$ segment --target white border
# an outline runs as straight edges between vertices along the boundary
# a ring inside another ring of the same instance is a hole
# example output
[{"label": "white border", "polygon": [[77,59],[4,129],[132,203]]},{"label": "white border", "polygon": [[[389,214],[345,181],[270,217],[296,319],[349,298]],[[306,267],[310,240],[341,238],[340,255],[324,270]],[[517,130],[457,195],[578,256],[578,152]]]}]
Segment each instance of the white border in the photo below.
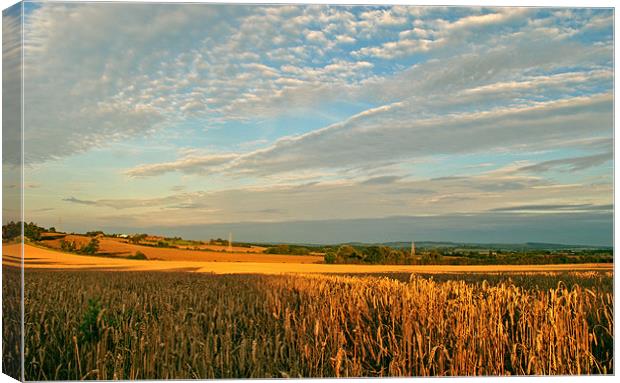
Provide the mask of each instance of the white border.
[{"label": "white border", "polygon": [[[615,1],[609,0],[542,0],[536,1],[526,0],[522,1],[508,0],[480,0],[476,1],[450,0],[367,0],[360,1],[324,0],[311,0],[307,1],[291,0],[217,0],[203,1],[169,0],[168,3],[234,3],[257,4],[333,4],[356,5],[391,5],[389,4],[440,6],[519,6],[542,7],[599,7],[614,8],[614,20],[615,18]],[[586,381],[597,382],[610,382],[615,381],[615,376],[568,376],[548,377],[502,377],[502,381],[515,382],[582,382]],[[481,382],[495,382],[497,377],[460,377],[456,378],[390,378],[391,381],[400,382],[417,382],[421,379],[425,381],[432,380],[438,381],[448,379],[466,383]],[[619,170],[615,165],[615,154],[620,148],[620,144],[614,139],[614,207],[616,198],[616,182]],[[615,47],[618,40],[617,29],[614,27],[614,86],[617,70],[615,64],[618,60],[618,52]],[[363,379],[323,379],[320,381],[333,382],[359,382]],[[1,9],[4,9],[16,3],[16,0],[0,0]],[[614,245],[618,234],[618,228],[615,224],[618,213],[614,208]],[[6,375],[0,375],[0,383],[15,381]],[[614,88],[614,138],[615,134],[616,119],[615,85]],[[618,322],[617,309],[615,309],[615,334],[618,334]],[[614,355],[618,358],[618,342],[614,342]],[[282,382],[278,379],[265,379],[264,382]],[[614,284],[615,291],[618,291],[618,279],[615,277]],[[52,2],[81,2],[78,0],[70,0],[56,1]],[[99,1],[100,2],[128,2],[120,0]],[[311,379],[292,379],[296,381],[308,381]],[[135,0],[131,2],[148,2],[143,0]],[[2,70],[2,60],[0,60],[0,74]],[[159,382],[145,380],[141,382]],[[0,145],[0,159],[2,150]],[[0,91],[0,104],[2,96]],[[0,189],[0,202],[1,200],[1,187]],[[0,110],[0,122],[2,113]],[[165,1],[155,1],[160,3]]]}]

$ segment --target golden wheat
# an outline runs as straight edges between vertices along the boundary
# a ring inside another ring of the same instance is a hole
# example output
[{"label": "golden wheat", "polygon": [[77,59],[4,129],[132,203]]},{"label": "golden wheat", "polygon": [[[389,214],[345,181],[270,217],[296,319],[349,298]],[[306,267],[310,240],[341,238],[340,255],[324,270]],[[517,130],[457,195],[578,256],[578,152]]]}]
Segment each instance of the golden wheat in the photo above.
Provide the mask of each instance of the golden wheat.
[{"label": "golden wheat", "polygon": [[[575,282],[569,287],[556,276],[529,276],[536,279],[554,278],[555,289],[525,288],[505,280],[496,282],[451,280],[441,281],[414,276],[408,282],[382,277],[229,275],[221,276],[185,273],[133,272],[60,272],[28,271],[26,275],[25,371],[27,380],[68,379],[124,379],[391,376],[548,374],[584,374],[613,373],[613,294],[593,286],[586,288]],[[575,278],[593,278],[588,274],[571,276]]]}]

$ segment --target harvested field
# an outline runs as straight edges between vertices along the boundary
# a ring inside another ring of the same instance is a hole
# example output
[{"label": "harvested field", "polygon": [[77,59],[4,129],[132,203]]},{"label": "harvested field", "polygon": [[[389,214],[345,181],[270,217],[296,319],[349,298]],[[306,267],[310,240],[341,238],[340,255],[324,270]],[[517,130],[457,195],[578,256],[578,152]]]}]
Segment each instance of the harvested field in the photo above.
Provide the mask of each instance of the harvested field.
[{"label": "harvested field", "polygon": [[[124,271],[189,270],[200,272],[220,274],[272,274],[295,273],[411,273],[460,273],[464,272],[475,273],[506,272],[581,271],[593,270],[613,271],[613,264],[572,264],[550,265],[379,265],[334,265],[319,263],[301,263],[306,261],[310,262],[322,262],[322,258],[307,256],[261,255],[251,255],[255,257],[263,257],[259,262],[247,260],[246,255],[235,257],[231,255],[223,261],[217,259],[210,261],[206,258],[199,258],[193,261],[181,260],[134,260],[70,254],[25,244],[25,267],[33,269],[91,269]],[[3,246],[4,263],[10,265],[19,265],[19,244]],[[154,249],[158,250],[181,251],[168,249]]]},{"label": "harvested field", "polygon": [[[220,252],[228,252],[229,248],[228,246],[222,245],[202,244],[204,245],[184,245],[180,244],[176,246],[180,249],[192,250],[195,249]],[[238,246],[232,246],[232,253],[239,253],[243,254],[248,253],[263,253],[266,248],[259,246],[244,247]]]},{"label": "harvested field", "polygon": [[[133,255],[138,251],[146,255],[149,259],[169,261],[190,261],[213,262],[265,262],[278,263],[282,262],[305,263],[323,262],[323,256],[299,256],[268,254],[262,253],[266,248],[258,247],[249,248],[239,247],[233,247],[233,252],[227,252],[227,246],[205,245],[198,246],[203,249],[212,249],[217,251],[164,248],[155,247],[132,244],[123,239],[99,237],[99,253],[103,255],[122,258]],[[81,246],[85,245],[90,241],[90,237],[75,235],[67,235],[63,240],[72,241]],[[60,250],[61,239],[41,241],[44,246]]]}]

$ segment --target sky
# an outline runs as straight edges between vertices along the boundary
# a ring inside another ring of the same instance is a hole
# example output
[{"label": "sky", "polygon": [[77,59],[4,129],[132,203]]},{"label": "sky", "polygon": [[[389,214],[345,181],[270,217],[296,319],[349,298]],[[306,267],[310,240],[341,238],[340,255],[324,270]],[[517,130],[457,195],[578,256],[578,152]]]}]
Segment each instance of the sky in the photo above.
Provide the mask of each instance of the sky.
[{"label": "sky", "polygon": [[[446,240],[469,242],[548,242],[609,245],[613,244],[613,9],[366,6],[277,6],[193,4],[35,3],[24,4],[24,201],[26,220],[68,231],[150,232],[204,239],[232,234],[237,240],[330,243],[351,241]],[[6,136],[2,164],[7,175],[20,164],[17,142]],[[4,36],[20,26],[18,14],[4,13]],[[8,193],[16,185],[5,182],[3,187]]]}]

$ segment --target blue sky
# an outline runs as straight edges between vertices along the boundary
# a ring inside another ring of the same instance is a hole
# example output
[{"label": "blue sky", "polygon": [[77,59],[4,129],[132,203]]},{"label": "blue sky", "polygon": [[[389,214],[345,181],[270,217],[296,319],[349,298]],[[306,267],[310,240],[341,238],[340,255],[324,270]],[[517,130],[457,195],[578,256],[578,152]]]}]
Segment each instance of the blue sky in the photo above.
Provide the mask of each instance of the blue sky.
[{"label": "blue sky", "polygon": [[[196,237],[219,236],[232,225],[242,225],[238,239],[322,241],[321,227],[331,227],[323,242],[344,240],[451,239],[478,241],[515,240],[574,242],[609,245],[612,241],[613,99],[613,13],[611,9],[534,8],[191,5],[30,3],[25,7],[25,80],[26,212],[28,220],[78,231],[93,229],[171,231]],[[352,233],[351,224],[373,221]],[[278,227],[277,234],[263,229],[268,226]],[[471,232],[470,224],[486,228]]]}]

